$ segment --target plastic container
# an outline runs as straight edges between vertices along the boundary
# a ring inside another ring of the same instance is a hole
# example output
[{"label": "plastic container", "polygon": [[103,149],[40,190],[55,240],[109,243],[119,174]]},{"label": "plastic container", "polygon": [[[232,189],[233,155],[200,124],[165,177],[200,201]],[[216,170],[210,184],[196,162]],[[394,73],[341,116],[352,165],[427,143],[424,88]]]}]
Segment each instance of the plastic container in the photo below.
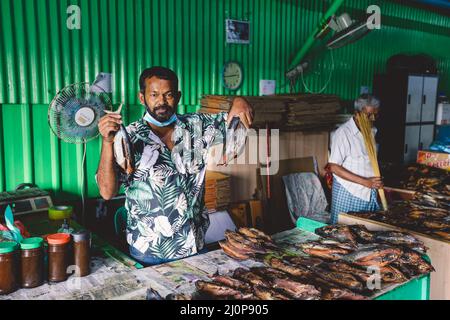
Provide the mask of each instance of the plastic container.
[{"label": "plastic container", "polygon": [[0,295],[8,294],[13,292],[17,289],[19,284],[18,263],[18,246],[16,242],[0,242]]},{"label": "plastic container", "polygon": [[43,283],[44,262],[43,239],[38,237],[24,239],[20,244],[21,250],[21,286],[24,288],[33,288],[39,286]]},{"label": "plastic container", "polygon": [[48,248],[48,280],[51,282],[60,282],[66,280],[68,276],[67,269],[69,265],[70,257],[70,252],[71,238],[70,234],[61,233],[58,233],[47,236]]},{"label": "plastic container", "polygon": [[91,236],[89,232],[85,230],[81,230],[72,234],[73,238],[74,262],[77,268],[75,274],[81,277],[85,276],[90,274],[90,254],[91,240]]}]

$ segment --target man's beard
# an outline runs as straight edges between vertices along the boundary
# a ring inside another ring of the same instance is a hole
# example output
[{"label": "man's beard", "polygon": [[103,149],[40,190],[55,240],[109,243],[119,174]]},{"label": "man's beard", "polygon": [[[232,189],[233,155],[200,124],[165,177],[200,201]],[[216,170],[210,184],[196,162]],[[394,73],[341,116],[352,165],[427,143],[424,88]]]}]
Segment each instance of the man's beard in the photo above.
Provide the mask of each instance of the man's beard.
[{"label": "man's beard", "polygon": [[[146,103],[145,103],[147,111],[153,118],[160,122],[164,122],[170,119],[174,113],[174,110],[170,106],[166,104],[159,106],[155,107],[152,112],[150,108]],[[157,111],[161,110],[161,109],[165,111],[157,113]]]}]

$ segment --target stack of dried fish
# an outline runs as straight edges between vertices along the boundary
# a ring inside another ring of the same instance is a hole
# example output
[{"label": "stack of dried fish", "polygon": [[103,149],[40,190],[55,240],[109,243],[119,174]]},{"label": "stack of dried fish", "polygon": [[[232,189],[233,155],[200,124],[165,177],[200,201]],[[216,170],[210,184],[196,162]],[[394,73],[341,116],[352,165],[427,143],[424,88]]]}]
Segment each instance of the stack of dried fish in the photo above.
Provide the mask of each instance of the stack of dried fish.
[{"label": "stack of dried fish", "polygon": [[251,258],[257,259],[264,256],[265,254],[282,251],[273,241],[270,236],[257,229],[251,228],[240,228],[239,232],[225,231],[225,240],[218,243],[225,253],[229,256],[237,260],[245,260]]},{"label": "stack of dried fish", "polygon": [[[297,94],[295,95],[277,95],[261,97],[255,96],[249,96],[243,97],[254,107],[255,113],[253,127],[258,128],[265,128],[267,123],[272,128],[279,128],[285,130],[333,129],[337,125],[347,121],[351,115],[343,115],[339,113],[341,107],[339,96],[318,94]],[[201,108],[198,112],[207,113],[217,113],[223,111],[228,111],[234,97],[230,96],[206,95],[201,100]]]},{"label": "stack of dried fish", "polygon": [[[336,241],[335,244],[322,242],[319,247],[322,251],[318,253],[307,246],[308,254],[330,260],[343,260],[356,266],[363,267],[373,266],[383,268],[389,267],[388,269],[402,278],[406,278],[434,271],[433,267],[427,261],[422,258],[422,254],[426,253],[427,247],[418,239],[406,233],[391,231],[369,231],[362,225],[355,225],[351,226],[341,225],[336,225],[316,229],[316,233],[322,236]],[[337,248],[341,248],[341,254],[330,256],[330,258],[323,254],[326,250],[327,245],[331,252]],[[299,244],[300,248],[308,244]],[[401,277],[403,270],[406,274]],[[401,270],[396,270],[397,266]]]},{"label": "stack of dried fish", "polygon": [[450,172],[442,169],[431,167],[418,163],[405,166],[384,166],[383,174],[386,178],[386,185],[411,190],[430,195],[450,196]]},{"label": "stack of dried fish", "polygon": [[399,227],[425,234],[450,241],[450,211],[447,209],[426,206],[419,204],[413,200],[414,201],[405,201],[392,203],[388,211],[370,212],[349,212],[349,214],[363,218],[387,223]]},{"label": "stack of dried fish", "polygon": [[242,228],[237,232],[226,231],[226,241],[219,243],[226,254],[238,260],[252,258],[264,263],[267,266],[247,269],[239,268],[227,275],[213,275],[211,281],[196,281],[197,294],[203,298],[224,299],[274,299],[278,300],[297,299],[366,299],[374,292],[368,289],[373,270],[379,270],[381,283],[386,284],[402,283],[413,277],[433,271],[433,267],[420,255],[427,250],[421,242],[410,235],[396,232],[372,232],[360,225],[355,226],[329,226],[318,229],[315,232],[323,237],[318,240],[297,244],[304,254],[284,250],[276,245],[271,237],[256,229]]}]

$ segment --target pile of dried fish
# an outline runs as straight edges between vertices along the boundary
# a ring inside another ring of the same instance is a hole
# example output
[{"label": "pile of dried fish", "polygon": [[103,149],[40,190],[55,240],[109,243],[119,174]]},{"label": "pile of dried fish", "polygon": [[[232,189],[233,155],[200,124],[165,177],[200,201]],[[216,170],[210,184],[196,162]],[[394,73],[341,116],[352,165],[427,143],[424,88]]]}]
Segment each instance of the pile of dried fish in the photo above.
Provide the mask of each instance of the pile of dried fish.
[{"label": "pile of dried fish", "polygon": [[440,238],[446,240],[450,240],[450,211],[445,209],[420,205],[411,201],[403,201],[391,204],[388,211],[370,212],[349,212],[349,214],[363,218],[387,223],[399,227]]},{"label": "pile of dried fish", "polygon": [[[369,231],[362,225],[355,225],[351,226],[343,225],[333,225],[316,229],[316,233],[323,236],[327,236],[335,241],[339,242],[340,245],[331,243],[327,244],[321,243],[319,247],[321,251],[318,253],[310,248],[309,243],[298,245],[306,252],[311,255],[332,261],[344,261],[356,267],[378,267],[389,271],[391,276],[396,275],[399,280],[427,273],[434,271],[434,268],[422,256],[428,249],[420,240],[406,233],[391,231]],[[338,255],[332,255],[330,258],[326,255],[327,251],[325,247],[329,247],[328,253],[336,253],[336,248],[343,249],[343,244],[346,245],[345,251]],[[355,241],[357,244],[355,248]]]},{"label": "pile of dried fish", "polygon": [[202,298],[221,299],[248,299],[281,300],[296,299],[305,300],[328,299],[365,299],[374,293],[369,287],[373,270],[379,271],[380,282],[384,284],[402,283],[413,277],[433,271],[433,267],[421,257],[427,248],[421,242],[410,235],[396,232],[372,232],[360,225],[353,226],[328,226],[317,229],[316,233],[323,237],[318,240],[295,245],[305,254],[285,250],[277,246],[271,237],[256,229],[242,228],[237,232],[226,231],[226,240],[220,243],[225,253],[231,257],[240,260],[251,258],[264,263],[264,267],[254,267],[249,269],[239,268],[227,275],[213,275],[210,281],[196,281],[197,294]]},{"label": "pile of dried fish", "polygon": [[229,256],[237,260],[245,260],[251,258],[258,258],[258,256],[262,256],[269,253],[278,252],[282,249],[276,246],[271,237],[259,230],[252,228],[240,228],[239,232],[225,231],[225,241],[218,242],[225,253]]},{"label": "pile of dried fish", "polygon": [[385,178],[385,184],[394,187],[416,191],[421,193],[437,195],[450,196],[450,172],[445,170],[415,163],[407,166],[384,166],[383,175]]}]

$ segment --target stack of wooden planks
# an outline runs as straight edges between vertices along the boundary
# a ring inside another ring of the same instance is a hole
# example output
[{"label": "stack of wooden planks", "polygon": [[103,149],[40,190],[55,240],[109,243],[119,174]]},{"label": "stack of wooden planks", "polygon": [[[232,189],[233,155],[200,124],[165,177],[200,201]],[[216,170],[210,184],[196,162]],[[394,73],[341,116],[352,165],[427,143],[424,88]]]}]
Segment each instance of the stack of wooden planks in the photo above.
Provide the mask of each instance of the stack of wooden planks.
[{"label": "stack of wooden planks", "polygon": [[[259,97],[260,96],[247,96],[243,97],[254,107],[255,115],[253,127],[258,128],[265,128],[267,124],[272,128],[277,128],[285,131],[320,129],[332,129],[338,125],[348,120],[352,115],[344,115],[339,113],[341,107],[339,97],[334,95],[314,94],[297,94],[293,95],[279,95]],[[198,112],[207,113],[216,113],[224,111],[227,112],[231,106],[234,96],[206,95],[201,100],[201,108]]]},{"label": "stack of wooden planks", "polygon": [[230,180],[230,176],[217,172],[211,171],[207,171],[205,181],[205,205],[209,213],[221,210],[227,208],[230,203],[231,199]]}]

